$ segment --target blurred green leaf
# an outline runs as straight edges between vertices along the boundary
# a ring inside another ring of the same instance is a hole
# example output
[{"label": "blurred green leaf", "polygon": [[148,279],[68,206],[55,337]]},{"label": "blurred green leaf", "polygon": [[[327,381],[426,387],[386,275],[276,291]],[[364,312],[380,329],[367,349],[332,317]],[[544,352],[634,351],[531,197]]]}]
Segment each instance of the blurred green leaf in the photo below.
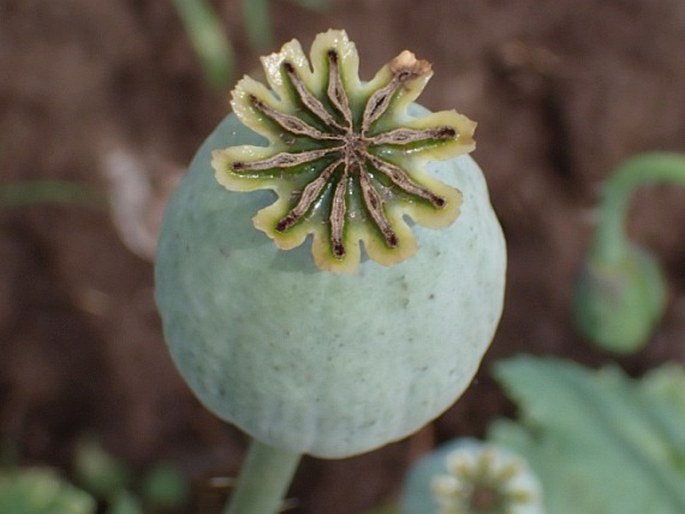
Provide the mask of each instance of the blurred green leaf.
[{"label": "blurred green leaf", "polygon": [[322,10],[327,8],[331,5],[333,0],[290,0],[294,3],[306,8],[314,10]]},{"label": "blurred green leaf", "polygon": [[655,426],[661,431],[661,435],[673,448],[671,455],[673,465],[685,476],[685,368],[670,362],[648,373],[641,382],[639,393],[646,410]]},{"label": "blurred green leaf", "polygon": [[520,357],[496,364],[495,375],[520,408],[520,422],[500,421],[491,426],[490,438],[497,443],[510,448],[525,457],[541,479],[548,511],[555,514],[682,514],[685,510],[685,477],[682,466],[683,459],[682,432],[685,422],[682,393],[672,393],[684,385],[682,371],[668,376],[651,374],[641,382],[632,380],[613,367],[594,372],[565,361],[527,357]]},{"label": "blurred green leaf", "polygon": [[96,506],[96,502],[92,497],[63,480],[59,476],[55,471],[45,468],[26,468],[0,474],[0,513],[7,514],[94,514]]},{"label": "blurred green leaf", "polygon": [[113,457],[104,450],[97,438],[90,436],[86,436],[76,446],[74,458],[74,474],[77,482],[88,491],[101,498],[113,498],[121,491],[125,490],[131,480],[132,476],[126,465]]},{"label": "blurred green leaf", "polygon": [[192,46],[199,58],[207,80],[210,85],[219,90],[224,90],[228,88],[233,79],[234,59],[233,49],[218,15],[207,0],[173,0],[173,4],[183,24]]},{"label": "blurred green leaf", "polygon": [[58,180],[36,180],[11,184],[0,187],[0,206],[22,206],[43,203],[72,204],[85,205],[93,207],[103,206],[103,195],[97,191],[86,185],[73,182]]},{"label": "blurred green leaf", "polygon": [[143,511],[140,500],[127,491],[120,491],[113,499],[109,508],[106,514],[143,514]]},{"label": "blurred green leaf", "polygon": [[0,469],[16,466],[19,460],[21,453],[20,447],[16,442],[9,439],[0,440]]},{"label": "blurred green leaf", "polygon": [[166,463],[159,463],[145,476],[142,487],[142,494],[144,499],[145,505],[155,509],[179,508],[187,504],[190,497],[190,491],[189,487],[180,471],[173,465]]},{"label": "blurred green leaf", "polygon": [[400,514],[399,507],[393,504],[387,504],[389,505],[382,506],[366,512],[365,514]]}]

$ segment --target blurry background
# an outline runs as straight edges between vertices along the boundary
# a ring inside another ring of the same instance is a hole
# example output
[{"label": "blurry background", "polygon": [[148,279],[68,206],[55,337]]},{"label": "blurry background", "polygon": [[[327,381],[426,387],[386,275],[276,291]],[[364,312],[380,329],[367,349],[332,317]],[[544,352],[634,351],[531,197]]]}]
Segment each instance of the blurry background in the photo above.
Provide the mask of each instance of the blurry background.
[{"label": "blurry background", "polygon": [[[337,461],[304,460],[292,489],[301,514],[355,514],[379,504],[399,488],[406,465],[433,441],[460,435],[481,436],[488,419],[513,411],[487,374],[490,361],[519,352],[568,356],[594,366],[616,358],[590,348],[572,329],[569,311],[573,279],[589,237],[598,186],[616,164],[637,152],[660,149],[685,152],[685,4],[680,0],[421,0],[358,0],[245,2],[218,0],[211,2],[217,20],[179,0],[0,0],[0,237],[0,442],[24,463],[47,463],[69,471],[76,441],[87,431],[96,434],[109,451],[140,470],[161,459],[177,463],[191,482],[194,499],[189,512],[211,513],[224,491],[208,478],[236,475],[247,441],[238,431],[212,417],[190,394],[167,356],[153,299],[152,264],[155,231],[166,197],[201,142],[228,111],[228,94],[235,79],[245,73],[260,76],[257,56],[274,51],[292,37],[308,48],[316,32],[344,27],[360,51],[363,80],[406,47],[433,63],[435,74],[421,100],[430,109],[455,108],[478,122],[476,158],[484,170],[509,243],[508,293],[502,325],[475,383],[458,403],[421,435],[358,458]],[[636,356],[618,360],[633,375],[666,360],[685,361],[685,190],[660,187],[643,190],[634,203],[630,232],[659,256],[669,278],[669,311],[649,346]],[[218,39],[207,45],[218,57],[201,59],[202,36],[218,26],[233,52]],[[41,180],[30,188],[15,185]],[[264,5],[266,12],[244,10]]]}]

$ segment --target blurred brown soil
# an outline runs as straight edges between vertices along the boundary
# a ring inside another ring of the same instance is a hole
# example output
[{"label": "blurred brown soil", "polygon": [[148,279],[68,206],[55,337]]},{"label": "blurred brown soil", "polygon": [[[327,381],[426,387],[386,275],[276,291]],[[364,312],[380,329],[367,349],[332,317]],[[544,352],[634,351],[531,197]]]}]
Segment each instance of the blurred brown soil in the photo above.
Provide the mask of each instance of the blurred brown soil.
[{"label": "blurred brown soil", "polygon": [[[570,357],[594,366],[614,358],[591,348],[574,332],[568,316],[572,283],[592,225],[592,209],[599,184],[613,167],[636,152],[659,149],[685,152],[685,4],[680,0],[558,0],[549,3],[530,0],[339,0],[328,10],[316,14],[281,0],[273,2],[276,42],[298,37],[306,48],[316,33],[330,27],[345,28],[360,50],[363,79],[404,48],[432,61],[436,73],[422,99],[430,109],[456,108],[479,122],[476,157],[485,171],[508,241],[510,258],[506,307],[500,329],[478,378],[461,400],[420,436],[356,458],[339,461],[304,460],[292,489],[302,514],[346,514],[362,512],[397,492],[409,461],[436,439],[467,435],[482,436],[489,421],[513,410],[487,374],[492,360],[522,352]],[[48,462],[67,468],[74,439],[88,428],[97,431],[112,452],[140,466],[161,458],[176,460],[193,480],[200,500],[207,506],[206,478],[236,474],[244,451],[246,438],[205,411],[189,393],[167,356],[152,296],[152,264],[132,254],[120,240],[107,209],[72,206],[0,207],[0,439],[19,442],[26,462]],[[169,1],[149,0],[0,0],[0,184],[43,178],[76,180],[104,189],[103,156],[113,148],[125,149],[160,174],[188,163],[198,145],[228,110],[227,93],[209,90]],[[659,255],[670,281],[670,309],[647,349],[619,362],[633,375],[669,359],[685,361],[685,191],[657,186],[641,192],[634,204],[631,234]],[[215,2],[238,50],[238,74],[254,71],[257,54],[247,46],[237,1]],[[209,506],[193,511],[212,514]]]}]

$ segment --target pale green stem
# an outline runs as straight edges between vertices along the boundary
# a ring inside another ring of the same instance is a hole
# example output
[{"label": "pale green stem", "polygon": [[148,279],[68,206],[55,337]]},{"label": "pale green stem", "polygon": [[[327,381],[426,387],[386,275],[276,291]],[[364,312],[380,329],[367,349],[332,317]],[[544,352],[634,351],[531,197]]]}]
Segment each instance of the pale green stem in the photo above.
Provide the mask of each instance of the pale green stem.
[{"label": "pale green stem", "polygon": [[218,89],[224,89],[230,82],[232,78],[234,62],[233,50],[218,15],[207,0],[171,0],[183,24],[192,46],[199,58],[207,79],[212,86]]},{"label": "pale green stem", "polygon": [[224,514],[274,514],[278,512],[301,457],[301,455],[271,447],[256,440],[252,440],[247,456],[243,465],[234,490],[224,510]]},{"label": "pale green stem", "polygon": [[272,45],[272,31],[269,0],[243,0],[242,5],[245,27],[250,45],[257,50],[268,48]]},{"label": "pale green stem", "polygon": [[592,256],[607,262],[614,262],[621,259],[627,250],[629,244],[626,233],[626,220],[631,197],[637,187],[647,184],[665,182],[671,182],[685,185],[685,155],[665,152],[655,152],[640,155],[631,159],[620,165],[603,186],[600,206],[599,221],[592,251]]}]

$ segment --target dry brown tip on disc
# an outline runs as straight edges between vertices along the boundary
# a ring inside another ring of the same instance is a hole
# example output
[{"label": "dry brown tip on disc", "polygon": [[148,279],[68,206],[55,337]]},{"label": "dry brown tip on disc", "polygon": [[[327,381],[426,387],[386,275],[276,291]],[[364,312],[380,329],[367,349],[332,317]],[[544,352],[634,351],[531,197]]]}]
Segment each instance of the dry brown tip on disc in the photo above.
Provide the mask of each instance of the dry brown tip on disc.
[{"label": "dry brown tip on disc", "polygon": [[432,72],[432,67],[431,63],[425,60],[420,60],[416,58],[415,54],[407,50],[405,50],[390,61],[389,66],[391,72],[396,76],[401,77],[405,80],[418,77],[423,76]]}]

